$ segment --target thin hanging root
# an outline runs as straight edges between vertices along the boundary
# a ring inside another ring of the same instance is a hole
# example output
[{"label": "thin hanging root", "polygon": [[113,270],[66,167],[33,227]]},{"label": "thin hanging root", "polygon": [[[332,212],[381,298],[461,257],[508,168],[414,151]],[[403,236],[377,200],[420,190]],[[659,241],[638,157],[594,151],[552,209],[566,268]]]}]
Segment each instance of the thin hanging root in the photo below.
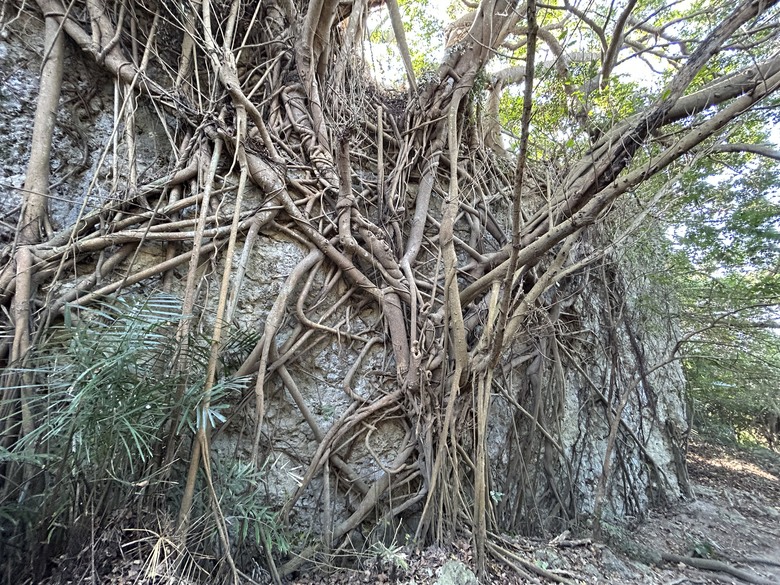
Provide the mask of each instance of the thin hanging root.
[{"label": "thin hanging root", "polygon": [[117,251],[101,263],[89,277],[83,279],[78,285],[61,296],[52,302],[47,302],[48,312],[46,319],[47,323],[50,323],[52,318],[60,313],[64,308],[66,304],[77,300],[79,296],[86,291],[94,288],[96,284],[115,269],[139,247],[133,243],[129,243],[124,245]]},{"label": "thin hanging root", "polygon": [[367,402],[368,399],[358,396],[352,388],[352,381],[357,371],[361,366],[363,361],[368,353],[375,344],[381,342],[380,337],[374,337],[365,344],[360,354],[356,359],[354,363],[346,375],[342,384],[343,389],[348,396],[354,400],[361,402]]},{"label": "thin hanging root", "polygon": [[209,494],[211,499],[212,511],[220,540],[223,548],[223,554],[229,565],[233,579],[233,584],[238,585],[242,582],[239,576],[239,572],[236,567],[231,551],[232,546],[228,533],[224,516],[222,512],[218,497],[214,488],[211,469],[210,454],[206,431],[198,434],[199,443],[201,444],[200,453],[203,459],[203,465],[207,481]]},{"label": "thin hanging root", "polygon": [[[279,374],[286,388],[290,394],[313,433],[316,440],[321,442],[325,439],[325,435],[322,431],[306,405],[305,401],[293,379],[284,365],[280,365],[278,369]],[[330,459],[333,463],[334,467],[344,474],[346,480],[362,494],[365,495],[368,491],[368,487],[360,478],[359,474],[352,469],[339,455],[332,453]],[[272,348],[272,359],[274,353]]]},{"label": "thin hanging root", "polygon": [[[274,361],[266,368],[269,374],[277,370],[281,365],[294,361],[309,348],[302,347],[313,336],[316,331],[321,329],[328,332],[333,332],[337,335],[341,335],[340,323],[335,324],[333,328],[320,325],[342,306],[352,295],[353,289],[349,289],[337,302],[332,304],[322,316],[319,323],[314,323],[304,316],[294,332],[286,341],[280,350],[276,350],[272,343],[270,356]],[[264,337],[262,336],[235,374],[238,376],[244,376],[256,372],[258,368],[258,363],[262,350],[265,345]],[[310,279],[299,296],[296,305],[296,313],[303,314],[302,304],[307,296],[307,285],[313,280],[314,275],[310,273]],[[310,346],[316,346],[324,336],[320,335]],[[311,328],[300,334],[305,324],[310,324]],[[279,351],[283,351],[282,355],[277,355]],[[350,338],[359,339],[358,335]]]},{"label": "thin hanging root", "polygon": [[311,464],[296,490],[283,507],[279,514],[281,518],[286,518],[304,491],[318,471],[325,460],[324,456],[325,452],[329,450],[334,443],[333,439],[341,426],[348,420],[350,415],[359,407],[354,402],[331,428],[319,442],[318,448],[311,460]]},{"label": "thin hanging root", "polygon": [[[209,438],[210,429],[208,413],[211,407],[211,393],[215,380],[223,329],[225,311],[232,268],[232,260],[238,233],[241,204],[247,176],[246,166],[242,163],[227,253],[218,302],[205,381],[199,408],[201,414],[197,434],[197,438],[212,500],[212,508],[225,556],[231,569],[235,585],[240,583],[238,573],[231,552],[231,544],[217,495],[213,487]],[[180,528],[187,526],[189,519],[180,517],[179,524]],[[190,490],[187,484],[185,491]]]},{"label": "thin hanging root", "polygon": [[296,490],[284,505],[279,515],[283,518],[287,516],[305,489],[320,470],[326,459],[325,453],[329,450],[338,451],[337,447],[342,439],[364,420],[380,412],[386,414],[393,406],[397,407],[397,403],[401,395],[401,390],[386,395],[372,403],[358,407],[357,403],[353,403],[322,439],[307,471]]},{"label": "thin hanging root", "polygon": [[489,512],[488,483],[489,474],[487,448],[488,421],[490,406],[490,399],[493,376],[493,368],[483,374],[479,374],[479,379],[475,382],[476,392],[475,416],[476,420],[475,439],[476,451],[474,487],[474,535],[478,560],[478,565],[484,579],[486,575],[486,567],[484,562],[486,550],[487,536],[487,524]]},{"label": "thin hanging root", "polygon": [[252,454],[252,459],[257,465],[261,465],[258,459],[264,412],[266,370],[271,347],[275,342],[275,336],[281,326],[285,313],[288,300],[299,280],[315,266],[323,258],[319,250],[314,249],[300,262],[286,280],[266,318],[263,335],[263,343],[260,356],[260,361],[255,389],[255,430]]},{"label": "thin hanging root", "polygon": [[226,321],[232,322],[237,307],[241,289],[243,284],[249,257],[260,230],[264,223],[261,219],[261,214],[256,214],[253,218],[248,232],[245,238],[241,254],[233,281],[233,286],[229,303],[226,315]]},{"label": "thin hanging root", "polygon": [[[192,250],[182,306],[182,317],[177,334],[177,340],[180,348],[179,369],[185,372],[189,339],[195,301],[195,282],[202,243],[202,234],[209,207],[210,196],[221,155],[223,142],[218,139],[215,144],[210,165],[205,179],[204,194],[201,206],[201,211]],[[200,460],[200,451],[202,444],[201,440],[196,440],[193,445],[193,451],[190,458],[190,464],[179,513],[177,528],[177,535],[181,542],[185,542],[189,528],[190,514],[195,491],[195,483]],[[181,396],[176,396],[176,402],[181,401]]]},{"label": "thin hanging root", "polygon": [[[236,196],[236,200],[223,273],[211,343],[211,347],[206,372],[206,376],[201,403],[202,412],[207,413],[210,407],[211,389],[215,381],[218,361],[222,340],[222,333],[225,321],[224,316],[227,302],[229,285],[231,281],[232,261],[239,229],[239,220],[241,207],[247,176],[246,166],[242,164]],[[237,117],[241,118],[240,110]]]},{"label": "thin hanging root", "polygon": [[546,579],[565,585],[576,585],[575,582],[538,566],[534,563],[527,560],[508,548],[505,548],[488,540],[487,545],[489,552],[502,562],[507,564],[528,580],[533,580],[527,571],[534,573]]},{"label": "thin hanging root", "polygon": [[[382,495],[391,487],[392,474],[384,473],[381,478],[374,482],[368,492],[350,517],[334,528],[332,536],[332,541],[338,541],[351,531],[358,527],[377,506]],[[320,549],[320,544],[308,548],[299,555],[280,568],[279,572],[281,576],[289,575]],[[401,450],[392,463],[392,468],[399,468],[404,461],[408,458],[414,449],[414,445],[407,445]]]}]

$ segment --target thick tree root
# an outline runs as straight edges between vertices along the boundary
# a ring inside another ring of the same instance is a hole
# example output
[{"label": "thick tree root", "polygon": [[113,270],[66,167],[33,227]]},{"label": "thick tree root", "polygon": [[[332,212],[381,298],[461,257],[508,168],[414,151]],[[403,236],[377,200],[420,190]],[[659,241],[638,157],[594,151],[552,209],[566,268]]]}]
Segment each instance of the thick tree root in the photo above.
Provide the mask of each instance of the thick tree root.
[{"label": "thick tree root", "polygon": [[723,572],[727,573],[743,581],[760,585],[778,585],[778,580],[768,579],[737,568],[723,562],[711,559],[707,559],[688,557],[666,553],[662,553],[661,557],[664,561],[672,563],[682,563],[698,569]]}]

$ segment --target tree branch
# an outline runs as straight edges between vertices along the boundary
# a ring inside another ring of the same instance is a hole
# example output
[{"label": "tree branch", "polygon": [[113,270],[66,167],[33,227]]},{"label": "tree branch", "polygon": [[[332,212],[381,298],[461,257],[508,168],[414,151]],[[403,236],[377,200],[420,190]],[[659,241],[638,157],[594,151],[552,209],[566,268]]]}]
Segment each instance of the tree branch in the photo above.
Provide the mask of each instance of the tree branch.
[{"label": "tree branch", "polygon": [[719,144],[712,146],[711,150],[714,152],[739,152],[755,154],[761,156],[780,161],[780,150],[774,148],[768,145],[740,143],[730,143],[728,144]]}]

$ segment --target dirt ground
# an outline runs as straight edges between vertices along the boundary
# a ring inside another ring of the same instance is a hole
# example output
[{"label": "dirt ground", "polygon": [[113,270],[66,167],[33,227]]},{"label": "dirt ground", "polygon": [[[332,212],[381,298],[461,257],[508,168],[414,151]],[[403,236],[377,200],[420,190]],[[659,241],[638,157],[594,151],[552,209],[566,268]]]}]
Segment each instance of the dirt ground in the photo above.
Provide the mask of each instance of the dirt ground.
[{"label": "dirt ground", "polygon": [[[527,574],[521,578],[506,566],[492,565],[491,583],[647,584],[662,585],[741,583],[780,584],[780,455],[763,449],[729,448],[707,444],[693,444],[689,452],[689,471],[696,498],[666,510],[655,511],[640,525],[631,531],[615,530],[609,536],[607,545],[563,537],[548,543],[529,539],[516,540],[505,546],[518,556],[515,561]],[[384,558],[376,561],[373,569],[364,571],[344,571],[322,575],[311,573],[294,581],[295,585],[310,585],[324,583],[395,583],[413,585],[471,585],[477,582],[467,569],[473,557],[466,542],[454,544],[450,550],[431,549],[421,552],[403,550],[388,551]]]}]

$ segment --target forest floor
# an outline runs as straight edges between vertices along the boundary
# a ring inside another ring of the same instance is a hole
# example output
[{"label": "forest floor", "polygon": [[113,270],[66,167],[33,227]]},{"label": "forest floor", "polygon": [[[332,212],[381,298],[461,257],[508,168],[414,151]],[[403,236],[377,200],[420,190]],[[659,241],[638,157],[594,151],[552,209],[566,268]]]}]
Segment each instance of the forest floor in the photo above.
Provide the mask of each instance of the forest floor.
[{"label": "forest floor", "polygon": [[[695,585],[730,583],[780,584],[780,454],[764,449],[735,448],[701,443],[691,445],[689,451],[689,472],[695,498],[650,514],[642,523],[630,529],[606,528],[606,545],[564,534],[550,541],[515,539],[502,543],[527,575],[523,577],[510,567],[497,563],[490,565],[489,584],[552,583],[604,585],[608,584]],[[421,551],[406,547],[383,549],[380,554],[361,558],[362,570],[316,567],[284,581],[289,585],[351,584],[444,585],[479,585],[473,571],[473,550],[466,539],[447,548],[431,548]],[[94,552],[63,564],[58,572],[44,582],[48,585],[61,585],[92,582],[114,585],[138,585],[181,584],[186,582],[176,578],[142,578],[141,561],[112,557],[113,570],[97,572],[92,578],[89,563],[95,561]],[[268,582],[267,575],[256,582]]]},{"label": "forest floor", "polygon": [[[632,530],[612,530],[606,545],[565,537],[546,542],[530,539],[518,539],[511,544],[514,552],[526,562],[525,570],[531,574],[535,567],[548,574],[547,578],[536,574],[520,577],[502,565],[493,565],[490,583],[525,583],[632,584],[665,585],[741,583],[780,584],[780,455],[764,449],[735,448],[701,443],[691,445],[689,452],[689,474],[696,498],[664,510],[656,510]],[[477,583],[472,572],[472,552],[467,542],[454,544],[449,550],[431,549],[420,552],[400,548],[390,552],[365,571],[339,571],[322,574],[311,573],[294,581],[296,585],[355,583],[395,583],[409,585],[472,585]]]}]

